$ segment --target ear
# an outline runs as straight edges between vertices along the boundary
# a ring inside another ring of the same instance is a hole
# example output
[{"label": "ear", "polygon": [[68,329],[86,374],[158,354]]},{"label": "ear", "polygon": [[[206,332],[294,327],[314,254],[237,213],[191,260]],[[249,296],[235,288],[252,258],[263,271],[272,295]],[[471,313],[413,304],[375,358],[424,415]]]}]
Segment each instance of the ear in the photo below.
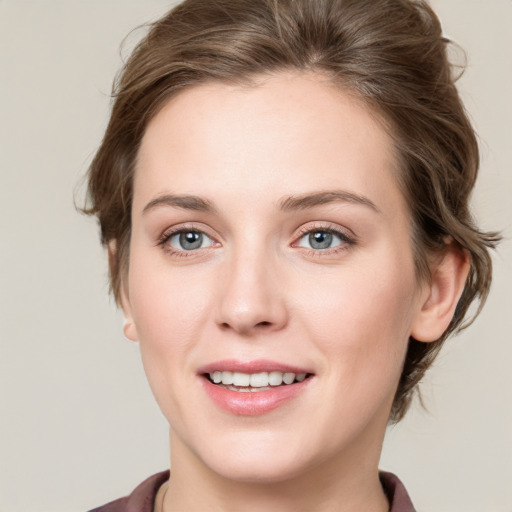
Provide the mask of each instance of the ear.
[{"label": "ear", "polygon": [[[129,297],[128,290],[127,276],[123,275],[120,275],[120,283],[119,298],[124,318],[123,330],[125,337],[132,341],[138,341],[138,333],[133,319]],[[109,241],[107,245],[109,266],[112,274],[112,270],[116,264],[116,241],[114,240]]]},{"label": "ear", "polygon": [[463,291],[470,267],[468,252],[449,239],[446,243],[446,247],[443,253],[436,259],[431,268],[431,280],[426,286],[426,291],[421,302],[421,308],[418,312],[413,322],[411,336],[418,341],[427,342],[435,341],[441,337],[448,327],[453,317],[458,302]]}]

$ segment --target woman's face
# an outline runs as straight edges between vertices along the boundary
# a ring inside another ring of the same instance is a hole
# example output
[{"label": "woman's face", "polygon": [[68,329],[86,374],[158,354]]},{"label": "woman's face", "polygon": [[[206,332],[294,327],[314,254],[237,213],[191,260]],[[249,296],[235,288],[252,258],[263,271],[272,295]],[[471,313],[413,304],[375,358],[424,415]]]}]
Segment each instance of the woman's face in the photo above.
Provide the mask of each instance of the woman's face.
[{"label": "woman's face", "polygon": [[256,87],[237,87],[214,83],[186,90],[171,100],[149,124],[140,149],[134,185],[129,271],[123,298],[129,338],[139,340],[145,369],[158,403],[170,423],[173,464],[188,461],[229,478],[246,481],[279,481],[319,468],[349,467],[355,461],[375,466],[409,338],[426,296],[415,277],[409,215],[395,178],[397,164],[389,133],[363,105],[315,75],[280,74],[262,78]]}]

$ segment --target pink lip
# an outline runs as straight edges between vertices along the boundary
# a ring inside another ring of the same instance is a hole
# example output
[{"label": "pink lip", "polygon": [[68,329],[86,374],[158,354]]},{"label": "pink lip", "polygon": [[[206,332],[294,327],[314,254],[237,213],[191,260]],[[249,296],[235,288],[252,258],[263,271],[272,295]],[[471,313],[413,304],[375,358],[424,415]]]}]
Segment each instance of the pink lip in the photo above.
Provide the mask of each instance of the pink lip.
[{"label": "pink lip", "polygon": [[298,373],[311,373],[305,369],[270,361],[260,360],[248,362],[233,360],[224,360],[200,367],[199,372],[203,388],[212,401],[220,408],[232,414],[242,416],[254,416],[266,414],[287,403],[305,391],[313,379],[310,377],[301,382],[273,387],[263,391],[249,392],[234,391],[220,385],[214,384],[204,375],[216,371],[235,371],[245,373],[253,373],[274,371]]},{"label": "pink lip", "polygon": [[233,359],[231,360],[223,360],[208,364],[203,366],[198,370],[198,374],[202,374],[211,373],[215,371],[228,371],[246,373],[253,373],[277,371],[284,373],[288,372],[297,374],[304,373],[312,373],[310,370],[290,365],[268,360],[242,361]]}]

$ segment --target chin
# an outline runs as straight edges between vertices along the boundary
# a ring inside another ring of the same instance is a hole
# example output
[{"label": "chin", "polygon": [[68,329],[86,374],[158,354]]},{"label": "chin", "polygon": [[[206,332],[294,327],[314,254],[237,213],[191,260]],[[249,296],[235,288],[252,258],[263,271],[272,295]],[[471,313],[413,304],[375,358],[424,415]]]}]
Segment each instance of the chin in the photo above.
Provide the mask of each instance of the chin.
[{"label": "chin", "polygon": [[[199,448],[196,452],[202,463],[212,471],[223,478],[233,481],[248,483],[272,484],[290,480],[306,472],[318,463],[318,457],[312,455],[312,445],[308,447],[303,443],[297,443],[289,433],[266,430],[262,432],[230,432],[210,440],[209,445],[203,450]],[[308,451],[312,456],[308,456]]]},{"label": "chin", "polygon": [[275,454],[278,455],[270,459],[261,457],[254,459],[239,457],[229,457],[221,462],[217,461],[209,465],[210,469],[220,476],[226,479],[242,483],[261,484],[271,484],[278,483],[290,480],[301,474],[305,469],[305,464],[297,461],[295,457],[291,458],[286,457],[281,454]]}]

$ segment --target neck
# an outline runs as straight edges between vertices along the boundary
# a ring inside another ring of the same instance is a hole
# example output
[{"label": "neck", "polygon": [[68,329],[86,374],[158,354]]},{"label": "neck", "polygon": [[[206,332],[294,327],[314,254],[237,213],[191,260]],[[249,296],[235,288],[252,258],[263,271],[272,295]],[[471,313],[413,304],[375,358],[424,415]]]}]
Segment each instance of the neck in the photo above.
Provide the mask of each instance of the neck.
[{"label": "neck", "polygon": [[224,477],[213,471],[194,456],[178,441],[171,436],[172,466],[172,476],[164,504],[163,511],[170,512],[189,510],[209,510],[221,512],[233,512],[241,510],[245,512],[267,511],[292,512],[302,511],[315,512],[325,512],[335,510],[341,512],[357,511],[385,512],[389,511],[389,504],[380,483],[378,475],[378,461],[381,446],[376,446],[377,457],[364,456],[364,453],[375,453],[375,449],[368,451],[368,445],[362,454],[357,450],[344,456],[323,461],[308,471],[287,478],[277,482],[243,482]]}]

